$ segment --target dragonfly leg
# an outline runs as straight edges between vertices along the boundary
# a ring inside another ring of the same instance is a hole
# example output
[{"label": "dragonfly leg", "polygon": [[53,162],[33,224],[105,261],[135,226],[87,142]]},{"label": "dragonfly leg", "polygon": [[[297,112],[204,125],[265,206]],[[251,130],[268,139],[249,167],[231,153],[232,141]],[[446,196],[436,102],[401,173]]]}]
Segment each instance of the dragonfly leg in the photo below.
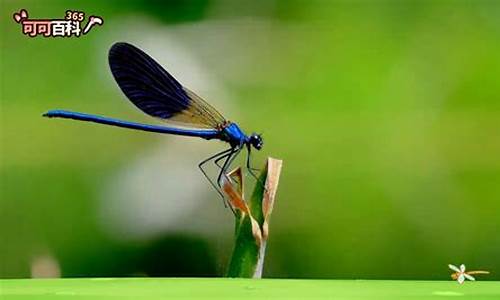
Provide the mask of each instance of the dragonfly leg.
[{"label": "dragonfly leg", "polygon": [[230,148],[215,154],[204,160],[198,164],[198,167],[205,177],[216,191],[220,194],[224,201],[224,205],[227,206],[224,199],[224,196],[219,187],[212,180],[207,174],[204,168],[203,167],[206,163],[212,160],[216,159],[220,157],[224,157],[234,149]]},{"label": "dragonfly leg", "polygon": [[254,170],[256,171],[260,170],[251,167],[250,159],[251,153],[251,148],[249,147],[247,147],[247,153],[246,166],[248,171],[251,175],[256,181],[256,182],[260,184],[264,190],[265,191],[267,192],[265,185],[265,183],[260,179],[258,177],[254,172]]},{"label": "dragonfly leg", "polygon": [[[238,153],[243,149],[241,147],[232,153],[221,156],[214,160],[215,166],[219,167],[220,171],[218,179],[219,186],[220,188],[220,184],[219,182],[223,174],[226,175],[227,171],[228,170],[233,160],[236,158]],[[256,171],[260,171],[260,169],[258,169],[251,167],[250,158],[250,149],[248,149],[248,153],[246,162],[246,166],[248,170],[251,175],[264,189],[265,190],[264,182],[258,178],[258,176],[253,172]],[[222,167],[219,163],[219,162],[227,157],[226,161]],[[225,169],[226,171],[223,170]]]},{"label": "dragonfly leg", "polygon": [[[232,162],[237,155],[241,150],[240,148],[235,148],[228,149],[231,150],[231,151],[220,156],[214,160],[215,165],[217,165],[220,169],[220,171],[217,180],[218,190],[221,194],[220,190],[222,189],[221,184],[221,179],[223,175],[230,183],[230,179],[227,175],[227,170],[230,166]],[[223,159],[226,159],[222,167],[220,167],[219,162],[219,161]],[[229,206],[234,216],[235,214],[236,217],[236,213],[231,204]],[[227,207],[226,202],[226,200],[223,195],[223,200],[226,207]]]},{"label": "dragonfly leg", "polygon": [[251,148],[249,147],[247,147],[248,155],[247,154],[246,165],[247,169],[251,172],[252,175],[255,179],[255,174],[250,171],[258,171],[262,170],[258,168],[253,168],[251,165],[250,160],[251,152]]},{"label": "dragonfly leg", "polygon": [[222,176],[226,176],[224,177],[229,180],[227,176],[227,171],[229,168],[232,162],[237,156],[241,149],[240,147],[234,147],[231,152],[224,157],[219,157],[216,161],[217,166],[219,164],[218,163],[221,159],[226,158],[217,178],[217,183],[220,188],[221,180]]},{"label": "dragonfly leg", "polygon": [[218,159],[214,160],[214,164],[220,169],[218,170],[222,170],[222,168],[223,166],[219,164],[219,161],[225,157],[219,157]]},{"label": "dragonfly leg", "polygon": [[250,160],[251,152],[251,148],[249,147],[247,147],[247,152],[246,165],[247,169],[253,178],[254,177],[258,182],[259,180],[258,178],[254,172],[254,170],[258,170],[259,169],[252,168],[251,165]]},{"label": "dragonfly leg", "polygon": [[203,165],[212,160],[214,160],[217,162],[215,163],[218,167],[218,162],[222,159],[227,158],[226,162],[228,161],[235,152],[235,148],[230,148],[216,154],[208,158],[201,162],[198,166],[201,171],[210,183],[219,194],[221,196],[223,203],[226,208],[229,206],[234,216],[236,213],[233,207],[232,206],[227,204],[227,200],[225,199],[224,195],[221,190],[220,183],[221,174],[223,171],[224,172],[224,176],[227,176],[223,168],[221,171],[218,176],[217,185],[210,178],[206,173],[203,167]]},{"label": "dragonfly leg", "polygon": [[[227,154],[222,156],[221,156],[214,160],[214,164],[221,170],[225,167],[224,166],[219,164],[220,161],[226,158],[229,158],[227,157],[233,154]],[[232,161],[231,159],[231,161],[226,168],[227,169],[229,169],[230,165]],[[234,158],[236,156],[233,156],[233,160]]]}]

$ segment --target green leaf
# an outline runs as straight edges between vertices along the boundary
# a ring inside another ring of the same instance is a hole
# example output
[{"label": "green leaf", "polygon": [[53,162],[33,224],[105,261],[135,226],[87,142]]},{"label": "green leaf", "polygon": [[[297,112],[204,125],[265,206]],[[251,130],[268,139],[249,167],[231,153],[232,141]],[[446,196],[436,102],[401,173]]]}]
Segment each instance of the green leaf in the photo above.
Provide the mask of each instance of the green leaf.
[{"label": "green leaf", "polygon": [[487,300],[500,299],[500,282],[467,282],[461,285],[454,281],[396,281],[334,280],[312,280],[268,279],[257,280],[251,279],[217,278],[120,278],[85,278],[81,279],[30,279],[0,280],[0,300],[51,300],[70,299],[89,300],[122,299],[158,300],[171,299],[326,299],[359,300],[383,299],[388,300],[414,299],[423,300],[448,299],[473,300]]}]

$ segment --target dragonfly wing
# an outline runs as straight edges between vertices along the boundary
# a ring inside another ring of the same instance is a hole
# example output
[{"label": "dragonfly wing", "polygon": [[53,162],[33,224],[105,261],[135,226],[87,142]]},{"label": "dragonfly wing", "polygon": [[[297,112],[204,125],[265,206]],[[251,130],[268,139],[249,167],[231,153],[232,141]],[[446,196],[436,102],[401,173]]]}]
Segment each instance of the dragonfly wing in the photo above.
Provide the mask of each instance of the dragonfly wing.
[{"label": "dragonfly wing", "polygon": [[475,281],[475,278],[472,276],[468,274],[464,273],[464,277],[469,280],[474,281]]},{"label": "dragonfly wing", "polygon": [[216,128],[225,123],[225,119],[214,108],[190,91],[185,88],[159,64],[152,58],[141,50],[134,46],[127,43],[115,43],[111,48],[109,52],[109,64],[114,77],[123,92],[130,100],[137,107],[148,115],[167,121],[173,121],[185,126],[199,128]]},{"label": "dragonfly wing", "polygon": [[462,264],[460,266],[460,272],[465,272],[466,267],[464,266],[466,265]]},{"label": "dragonfly wing", "polygon": [[449,264],[448,267],[452,270],[456,272],[460,272],[460,269],[457,267],[451,264]]},{"label": "dragonfly wing", "polygon": [[463,273],[459,275],[457,280],[459,284],[461,284],[465,281],[465,277]]},{"label": "dragonfly wing", "polygon": [[219,125],[222,125],[226,123],[225,118],[214,108],[200,97],[193,92],[188,89],[184,87],[183,88],[190,101],[190,105],[184,110],[181,113],[173,115],[170,119],[171,121],[181,123],[190,123],[193,119],[198,120],[200,119],[205,123],[211,124],[211,127],[215,128]]}]

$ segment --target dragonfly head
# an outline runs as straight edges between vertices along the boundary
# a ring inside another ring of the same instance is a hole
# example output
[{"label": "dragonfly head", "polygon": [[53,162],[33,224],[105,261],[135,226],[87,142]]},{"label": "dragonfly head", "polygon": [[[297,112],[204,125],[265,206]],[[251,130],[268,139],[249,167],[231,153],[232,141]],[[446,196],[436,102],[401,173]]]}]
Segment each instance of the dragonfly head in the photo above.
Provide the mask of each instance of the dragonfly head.
[{"label": "dragonfly head", "polygon": [[249,138],[249,142],[255,149],[260,150],[263,146],[263,140],[261,135],[260,134],[252,133]]}]

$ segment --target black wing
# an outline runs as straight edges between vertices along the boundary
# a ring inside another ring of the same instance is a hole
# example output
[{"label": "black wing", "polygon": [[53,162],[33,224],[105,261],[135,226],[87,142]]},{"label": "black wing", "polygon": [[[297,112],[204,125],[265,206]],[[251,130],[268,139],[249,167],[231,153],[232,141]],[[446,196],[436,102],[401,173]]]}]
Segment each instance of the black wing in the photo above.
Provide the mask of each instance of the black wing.
[{"label": "black wing", "polygon": [[167,121],[172,121],[189,127],[204,128],[217,128],[226,123],[225,118],[216,110],[198,96],[184,87],[152,58],[136,47],[127,43],[114,43],[109,52],[109,64],[114,77],[124,94],[141,110],[151,116]]}]

